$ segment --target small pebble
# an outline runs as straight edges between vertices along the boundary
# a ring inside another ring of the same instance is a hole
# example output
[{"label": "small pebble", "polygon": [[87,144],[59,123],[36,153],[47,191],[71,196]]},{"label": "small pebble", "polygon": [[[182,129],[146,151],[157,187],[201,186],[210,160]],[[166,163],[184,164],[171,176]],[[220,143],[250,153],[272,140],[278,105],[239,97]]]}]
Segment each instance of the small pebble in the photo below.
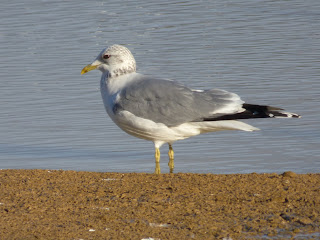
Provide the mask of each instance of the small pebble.
[{"label": "small pebble", "polygon": [[288,171],[281,174],[283,177],[290,177],[291,178],[296,177],[297,174],[291,171]]}]

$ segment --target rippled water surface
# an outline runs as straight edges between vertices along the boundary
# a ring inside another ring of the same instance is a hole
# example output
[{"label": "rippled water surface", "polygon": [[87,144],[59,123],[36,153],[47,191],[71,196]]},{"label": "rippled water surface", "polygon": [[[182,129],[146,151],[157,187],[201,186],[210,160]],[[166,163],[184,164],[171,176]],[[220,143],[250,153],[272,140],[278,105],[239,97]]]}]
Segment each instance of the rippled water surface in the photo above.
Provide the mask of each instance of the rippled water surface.
[{"label": "rippled water surface", "polygon": [[[197,1],[144,3],[146,1],[7,1],[1,4],[0,19],[0,168],[35,168],[66,169],[92,171],[152,172],[154,167],[154,149],[152,143],[129,136],[118,128],[105,113],[99,90],[100,72],[94,71],[81,77],[80,70],[93,60],[103,47],[116,43],[126,45],[133,53],[136,59],[139,72],[177,80],[193,88],[221,88],[238,93],[246,102],[279,106],[302,115],[302,119],[263,119],[246,121],[262,130],[257,132],[221,132],[202,135],[174,144],[176,172],[246,173],[251,172],[281,172],[289,170],[301,173],[320,171],[320,106],[320,2],[316,0],[298,1],[252,1],[248,0],[232,1]],[[167,146],[162,146],[161,164],[163,172],[167,172]]]}]

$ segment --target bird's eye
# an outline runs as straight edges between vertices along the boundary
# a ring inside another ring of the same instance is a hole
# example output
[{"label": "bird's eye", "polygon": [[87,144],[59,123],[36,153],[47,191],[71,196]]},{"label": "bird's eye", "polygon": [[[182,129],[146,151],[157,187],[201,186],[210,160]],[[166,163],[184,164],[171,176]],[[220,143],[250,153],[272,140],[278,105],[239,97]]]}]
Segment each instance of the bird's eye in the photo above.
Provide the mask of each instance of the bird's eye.
[{"label": "bird's eye", "polygon": [[103,56],[103,59],[107,59],[110,58],[111,55],[107,54]]}]

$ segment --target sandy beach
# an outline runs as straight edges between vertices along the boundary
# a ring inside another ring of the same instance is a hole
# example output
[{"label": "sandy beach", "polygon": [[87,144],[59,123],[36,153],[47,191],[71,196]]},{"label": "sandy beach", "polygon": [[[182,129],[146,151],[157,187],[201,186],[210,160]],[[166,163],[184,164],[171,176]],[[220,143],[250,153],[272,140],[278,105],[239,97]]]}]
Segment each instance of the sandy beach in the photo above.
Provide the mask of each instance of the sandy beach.
[{"label": "sandy beach", "polygon": [[84,172],[53,170],[0,170],[0,177],[0,239],[160,239],[320,239],[320,174],[298,174],[291,172],[280,174],[232,174],[228,175],[200,174],[187,174],[183,173],[158,175],[141,173],[118,173]]}]

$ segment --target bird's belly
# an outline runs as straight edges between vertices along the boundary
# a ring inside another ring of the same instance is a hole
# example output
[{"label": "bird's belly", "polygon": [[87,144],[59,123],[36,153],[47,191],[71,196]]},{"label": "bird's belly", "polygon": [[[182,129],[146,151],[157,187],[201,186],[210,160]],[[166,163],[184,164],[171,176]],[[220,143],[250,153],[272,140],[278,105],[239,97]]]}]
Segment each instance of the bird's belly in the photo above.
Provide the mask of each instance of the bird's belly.
[{"label": "bird's belly", "polygon": [[116,115],[112,114],[110,116],[115,123],[124,131],[129,134],[139,138],[155,142],[156,141],[166,142],[171,143],[178,140],[184,139],[188,137],[181,134],[161,123],[156,123],[151,120],[146,119],[138,117],[131,113],[127,111],[119,111]]}]

